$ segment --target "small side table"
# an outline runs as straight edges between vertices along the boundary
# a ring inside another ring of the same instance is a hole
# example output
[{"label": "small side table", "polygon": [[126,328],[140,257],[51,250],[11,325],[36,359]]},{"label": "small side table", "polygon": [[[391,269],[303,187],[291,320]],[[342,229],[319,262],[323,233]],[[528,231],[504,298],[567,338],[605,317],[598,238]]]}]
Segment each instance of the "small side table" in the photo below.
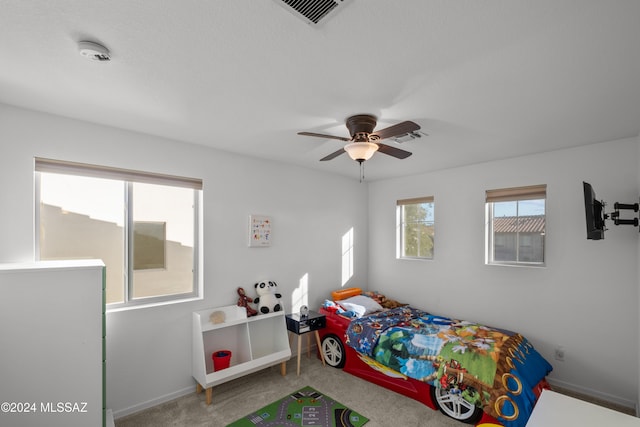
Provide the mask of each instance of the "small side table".
[{"label": "small side table", "polygon": [[[314,332],[318,349],[321,353],[321,346],[320,337],[318,331],[326,326],[326,319],[325,315],[313,311],[309,311],[307,316],[302,318],[299,313],[294,313],[285,315],[286,323],[288,331],[297,335],[298,335],[297,352],[297,374],[299,377],[300,371],[301,343],[302,339],[302,335],[306,334],[310,332]],[[282,375],[286,375],[286,362],[282,362],[281,369]],[[310,353],[310,342],[308,337],[308,357]],[[323,357],[320,358],[324,367],[326,365]]]}]

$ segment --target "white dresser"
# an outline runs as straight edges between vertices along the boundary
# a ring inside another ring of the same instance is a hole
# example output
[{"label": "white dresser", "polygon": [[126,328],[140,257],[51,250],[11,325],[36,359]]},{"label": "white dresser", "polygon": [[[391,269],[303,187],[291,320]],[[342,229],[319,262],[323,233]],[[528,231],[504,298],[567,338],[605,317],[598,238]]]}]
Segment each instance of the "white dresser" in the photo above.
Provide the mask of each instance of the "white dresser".
[{"label": "white dresser", "polygon": [[106,426],[105,396],[105,339],[104,264],[97,260],[51,261],[23,264],[0,264],[0,405],[0,426],[25,427],[91,427]]},{"label": "white dresser", "polygon": [[640,426],[640,419],[623,413],[606,408],[548,390],[544,390],[537,403],[525,427],[565,427],[569,426],[592,427],[636,427]]}]

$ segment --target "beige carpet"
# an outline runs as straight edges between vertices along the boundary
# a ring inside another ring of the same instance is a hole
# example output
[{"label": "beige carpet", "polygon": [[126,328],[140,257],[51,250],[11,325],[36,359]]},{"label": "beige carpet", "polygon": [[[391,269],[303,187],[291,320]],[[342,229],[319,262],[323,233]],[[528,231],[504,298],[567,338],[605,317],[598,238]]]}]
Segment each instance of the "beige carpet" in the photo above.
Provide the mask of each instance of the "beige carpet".
[{"label": "beige carpet", "polygon": [[[323,367],[319,359],[302,356],[300,377],[296,375],[296,357],[292,358],[287,364],[287,376],[281,376],[279,366],[271,367],[213,388],[213,402],[211,406],[206,405],[204,393],[198,394],[194,393],[150,409],[115,420],[115,427],[162,427],[166,426],[211,427],[222,427],[240,418],[253,410],[258,409],[286,395],[307,385],[327,394],[371,420],[364,427],[412,426],[435,427],[460,427],[464,425],[445,416],[439,412],[411,399],[330,367]],[[614,407],[605,405],[627,413],[625,408]]]},{"label": "beige carpet", "polygon": [[213,427],[225,426],[241,417],[307,385],[327,394],[371,420],[364,427],[386,427],[391,426],[458,427],[463,425],[414,400],[383,388],[331,367],[323,367],[319,359],[313,357],[309,359],[303,355],[301,362],[301,373],[299,378],[296,374],[296,357],[292,358],[287,365],[287,376],[281,376],[279,366],[275,366],[247,376],[214,387],[212,405],[206,406],[204,393],[198,394],[194,393],[150,409],[115,420],[115,427],[162,427],[166,426]]}]

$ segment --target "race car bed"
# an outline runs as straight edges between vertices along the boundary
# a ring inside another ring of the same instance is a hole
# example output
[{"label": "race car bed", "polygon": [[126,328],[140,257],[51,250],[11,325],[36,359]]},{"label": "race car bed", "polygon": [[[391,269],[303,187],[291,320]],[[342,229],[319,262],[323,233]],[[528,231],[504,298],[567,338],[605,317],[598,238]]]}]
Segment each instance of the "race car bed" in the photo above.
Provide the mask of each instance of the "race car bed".
[{"label": "race car bed", "polygon": [[362,295],[359,288],[350,288],[332,293],[332,299],[325,302],[320,312],[326,316],[326,328],[320,331],[321,341],[321,355],[327,364],[417,400],[434,409],[439,409],[446,415],[466,423],[499,423],[507,427],[524,427],[541,391],[549,386],[544,378],[552,370],[551,366],[522,335],[505,330],[429,314],[425,311],[393,302],[385,308],[379,302],[390,302],[379,295]]}]

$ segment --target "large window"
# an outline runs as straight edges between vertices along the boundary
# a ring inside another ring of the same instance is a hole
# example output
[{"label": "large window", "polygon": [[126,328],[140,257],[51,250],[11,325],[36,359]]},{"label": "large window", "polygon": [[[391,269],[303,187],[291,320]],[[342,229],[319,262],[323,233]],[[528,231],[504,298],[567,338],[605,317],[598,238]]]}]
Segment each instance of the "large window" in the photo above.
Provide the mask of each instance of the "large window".
[{"label": "large window", "polygon": [[113,308],[191,298],[199,295],[199,244],[200,217],[199,212],[202,184],[199,180],[36,158],[36,229],[39,259],[43,260],[95,258],[103,260],[106,266],[106,302]]},{"label": "large window", "polygon": [[544,266],[546,226],[545,204],[546,200],[546,185],[533,186],[492,190],[486,191],[486,210],[487,222],[486,239],[487,243],[486,264]]},{"label": "large window", "polygon": [[397,257],[409,259],[432,259],[434,254],[434,201],[433,197],[418,198],[401,200],[397,200]]}]

